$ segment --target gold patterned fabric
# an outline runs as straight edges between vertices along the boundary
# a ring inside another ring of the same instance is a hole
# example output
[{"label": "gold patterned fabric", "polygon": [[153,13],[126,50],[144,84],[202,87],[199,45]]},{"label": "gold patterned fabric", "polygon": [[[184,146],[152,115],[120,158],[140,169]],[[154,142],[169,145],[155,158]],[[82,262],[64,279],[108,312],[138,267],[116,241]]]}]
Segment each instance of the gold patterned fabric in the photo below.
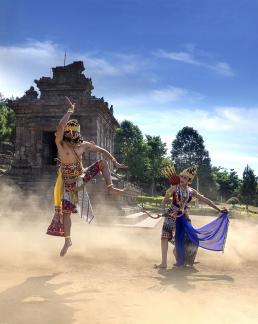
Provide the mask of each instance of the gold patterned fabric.
[{"label": "gold patterned fabric", "polygon": [[69,164],[61,164],[58,175],[54,191],[55,213],[50,225],[48,227],[47,234],[57,236],[64,236],[63,214],[68,213],[79,213],[81,217],[90,223],[94,216],[88,195],[83,183],[86,183],[95,177],[101,170],[100,161],[97,161],[84,170],[82,164],[79,160],[78,162]]}]

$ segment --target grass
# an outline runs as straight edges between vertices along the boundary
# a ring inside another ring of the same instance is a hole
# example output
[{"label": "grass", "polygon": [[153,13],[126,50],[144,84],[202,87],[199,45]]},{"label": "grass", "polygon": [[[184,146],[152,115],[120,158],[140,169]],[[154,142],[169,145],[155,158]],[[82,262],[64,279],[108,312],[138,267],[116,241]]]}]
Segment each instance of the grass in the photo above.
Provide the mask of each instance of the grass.
[{"label": "grass", "polygon": [[[246,210],[246,206],[242,205],[235,206],[224,204],[223,203],[223,207],[225,206],[229,211],[229,212],[233,217],[238,218],[251,218],[255,220],[258,220],[258,208],[256,207],[250,206],[248,212]],[[210,207],[205,205],[199,205],[199,208],[193,205],[191,206],[190,207],[190,215],[218,215],[218,212]],[[144,208],[145,209],[154,212],[158,213],[162,213],[163,209],[161,208],[160,204],[153,202],[154,203],[147,202],[143,204]],[[169,203],[166,207],[166,210],[170,205]]]}]

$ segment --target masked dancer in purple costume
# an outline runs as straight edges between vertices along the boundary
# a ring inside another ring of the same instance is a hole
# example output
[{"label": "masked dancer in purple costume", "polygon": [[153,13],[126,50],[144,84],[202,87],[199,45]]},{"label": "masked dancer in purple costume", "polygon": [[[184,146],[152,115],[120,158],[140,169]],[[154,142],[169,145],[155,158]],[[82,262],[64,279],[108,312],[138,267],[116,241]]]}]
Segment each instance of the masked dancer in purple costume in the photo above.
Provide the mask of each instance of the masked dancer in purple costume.
[{"label": "masked dancer in purple costume", "polygon": [[[47,230],[47,234],[51,235],[65,237],[64,245],[59,256],[64,256],[69,248],[72,244],[71,237],[71,213],[78,213],[79,191],[83,184],[88,182],[100,172],[101,172],[105,180],[108,191],[114,195],[120,195],[124,193],[126,189],[119,189],[114,187],[112,181],[108,163],[106,159],[111,161],[116,168],[125,168],[126,166],[117,162],[115,158],[106,150],[98,146],[91,142],[84,141],[80,133],[80,126],[77,120],[69,120],[75,108],[75,104],[70,101],[69,98],[65,97],[70,107],[59,123],[57,128],[55,141],[57,146],[60,159],[61,162],[54,190],[55,214]],[[82,163],[82,154],[87,150],[102,153],[105,158],[97,161],[84,170]]]},{"label": "masked dancer in purple costume", "polygon": [[[162,257],[161,264],[155,266],[155,268],[163,269],[167,268],[167,263],[168,241],[175,245],[174,252],[176,260],[175,266],[182,267],[189,265],[189,266],[193,266],[197,251],[199,246],[205,249],[216,251],[223,251],[226,239],[229,221],[227,210],[218,208],[211,200],[203,196],[197,191],[189,186],[196,174],[197,168],[195,165],[182,171],[177,177],[174,167],[169,167],[164,170],[164,174],[170,178],[171,186],[166,192],[163,202],[163,208],[165,209],[166,202],[172,197],[172,202],[171,207],[161,216],[165,217],[162,229],[161,242],[161,247]],[[188,213],[190,201],[193,197],[217,210],[221,215],[217,218],[203,227],[196,229],[192,226]]]}]

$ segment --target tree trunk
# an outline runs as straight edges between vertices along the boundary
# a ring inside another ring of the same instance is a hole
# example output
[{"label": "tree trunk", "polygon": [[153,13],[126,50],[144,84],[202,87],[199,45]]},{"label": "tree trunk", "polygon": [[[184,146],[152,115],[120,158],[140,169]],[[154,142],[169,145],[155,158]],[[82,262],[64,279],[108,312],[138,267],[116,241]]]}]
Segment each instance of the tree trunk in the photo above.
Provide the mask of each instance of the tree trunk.
[{"label": "tree trunk", "polygon": [[156,182],[152,181],[151,186],[151,196],[154,196],[155,183]]}]

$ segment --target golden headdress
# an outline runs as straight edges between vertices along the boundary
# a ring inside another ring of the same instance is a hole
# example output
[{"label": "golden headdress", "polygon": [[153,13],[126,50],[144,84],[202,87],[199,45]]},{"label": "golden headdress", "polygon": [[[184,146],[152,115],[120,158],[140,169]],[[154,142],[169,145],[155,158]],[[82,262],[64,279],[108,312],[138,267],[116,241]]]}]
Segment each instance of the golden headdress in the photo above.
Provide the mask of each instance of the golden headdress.
[{"label": "golden headdress", "polygon": [[179,176],[177,175],[176,172],[174,165],[170,166],[167,166],[162,169],[161,173],[169,179],[171,184],[174,185],[179,184],[180,182],[180,176],[187,176],[189,179],[189,184],[191,183],[195,176],[197,172],[197,167],[198,166],[194,165],[180,172]]},{"label": "golden headdress", "polygon": [[80,132],[80,125],[77,120],[73,119],[72,119],[68,121],[64,129],[65,132],[74,131]]},{"label": "golden headdress", "polygon": [[189,182],[190,184],[193,180],[197,172],[197,167],[198,166],[194,165],[190,167],[185,169],[182,171],[181,171],[179,175],[182,176],[187,176],[189,178]]},{"label": "golden headdress", "polygon": [[73,119],[70,119],[65,126],[64,131],[64,135],[63,140],[68,142],[72,145],[78,145],[82,143],[83,142],[83,138],[80,133],[80,125],[77,120]]}]

